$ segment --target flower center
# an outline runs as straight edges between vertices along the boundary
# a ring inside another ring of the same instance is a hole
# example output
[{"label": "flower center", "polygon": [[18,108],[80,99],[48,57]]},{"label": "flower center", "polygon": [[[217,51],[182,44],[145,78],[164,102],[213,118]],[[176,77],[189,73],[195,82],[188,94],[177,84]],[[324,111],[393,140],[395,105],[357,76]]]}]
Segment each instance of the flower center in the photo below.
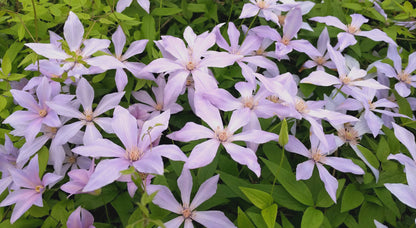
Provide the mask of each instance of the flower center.
[{"label": "flower center", "polygon": [[265,98],[268,100],[269,100],[274,103],[280,103],[281,102],[279,98],[277,96],[271,95]]},{"label": "flower center", "polygon": [[326,59],[324,57],[320,56],[316,58],[315,61],[318,65],[324,65],[322,64],[326,63]]},{"label": "flower center", "polygon": [[47,109],[42,109],[38,111],[39,116],[43,118],[44,117],[48,114],[46,110]]},{"label": "flower center", "polygon": [[341,74],[341,82],[346,85],[350,83],[351,81],[351,79],[347,76],[342,76]]},{"label": "flower center", "polygon": [[51,78],[60,78],[60,76],[55,74],[53,74],[52,73]]},{"label": "flower center", "polygon": [[259,102],[255,102],[253,98],[254,97],[244,97],[243,100],[244,107],[246,107],[250,109],[253,109],[258,103]]},{"label": "flower center", "polygon": [[263,9],[268,8],[268,4],[264,1],[263,0],[259,0],[257,3],[257,6],[261,9]]},{"label": "flower center", "polygon": [[368,102],[370,111],[371,110],[374,110],[376,108],[374,104],[369,100]]},{"label": "flower center", "polygon": [[290,39],[285,36],[283,36],[281,40],[281,43],[285,45],[288,45],[290,43]]},{"label": "flower center", "polygon": [[316,162],[321,162],[325,159],[326,155],[323,155],[319,149],[315,148],[313,149],[311,149],[311,151],[312,159]]},{"label": "flower center", "polygon": [[163,109],[163,105],[158,103],[157,105],[156,103],[155,110],[160,111]]},{"label": "flower center", "polygon": [[338,130],[338,136],[346,143],[350,143],[348,144],[354,145],[358,144],[359,136],[358,132],[354,129],[351,127],[347,126],[347,127],[342,128]]},{"label": "flower center", "polygon": [[186,66],[186,69],[190,71],[194,70],[196,66],[192,61],[189,61]]},{"label": "flower center", "polygon": [[89,122],[93,121],[93,112],[90,110],[85,110],[84,113],[85,119],[88,123]]},{"label": "flower center", "polygon": [[50,138],[54,138],[56,135],[58,128],[54,127],[52,127],[46,126],[45,128],[45,132]]},{"label": "flower center", "polygon": [[194,85],[194,81],[192,77],[190,76],[188,76],[186,80],[186,87],[190,87]]},{"label": "flower center", "polygon": [[76,162],[76,157],[74,156],[70,156],[68,159],[68,163],[73,164],[77,163]]},{"label": "flower center", "polygon": [[278,19],[280,26],[283,26],[285,22],[286,15],[278,15]]},{"label": "flower center", "polygon": [[192,215],[192,211],[188,208],[184,208],[182,211],[182,215],[183,215],[185,219],[191,218]]},{"label": "flower center", "polygon": [[44,186],[42,185],[38,185],[35,187],[35,191],[38,193],[39,193],[43,192],[44,188]]},{"label": "flower center", "polygon": [[348,33],[355,34],[359,32],[360,30],[361,29],[354,27],[356,26],[352,26],[350,23],[348,26],[347,24],[347,30],[346,30]]},{"label": "flower center", "polygon": [[223,129],[219,129],[221,128],[218,126],[216,131],[215,132],[215,137],[221,142],[226,142],[231,135],[228,131],[227,128]]},{"label": "flower center", "polygon": [[400,72],[397,76],[400,81],[405,83],[407,84],[411,84],[411,79],[409,74],[404,72],[403,70],[402,72]]},{"label": "flower center", "polygon": [[308,112],[308,108],[305,102],[306,101],[304,101],[301,99],[297,99],[295,104],[295,108],[298,112],[302,113],[306,113]]},{"label": "flower center", "polygon": [[139,150],[136,146],[132,147],[131,149],[127,149],[126,151],[127,157],[130,161],[136,161],[140,159],[142,155],[142,152],[140,151]]},{"label": "flower center", "polygon": [[264,54],[264,50],[261,48],[260,48],[255,51],[255,55],[263,55]]}]

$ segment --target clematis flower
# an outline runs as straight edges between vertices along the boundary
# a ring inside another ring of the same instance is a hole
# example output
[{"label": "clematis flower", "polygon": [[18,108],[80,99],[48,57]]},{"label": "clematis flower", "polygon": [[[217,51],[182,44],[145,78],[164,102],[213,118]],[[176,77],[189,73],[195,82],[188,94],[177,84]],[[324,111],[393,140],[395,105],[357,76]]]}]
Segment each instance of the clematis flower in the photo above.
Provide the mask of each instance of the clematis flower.
[{"label": "clematis flower", "polygon": [[[135,55],[142,53],[144,50],[148,41],[149,40],[138,40],[131,43],[129,47],[123,55],[122,52],[126,42],[126,37],[120,25],[112,36],[112,41],[114,45],[115,51],[115,58],[124,64],[126,69],[130,71],[134,76],[141,79],[154,80],[153,74],[147,73],[140,73],[145,66],[145,64],[137,62],[129,62],[126,60]],[[117,88],[119,92],[123,91],[128,81],[127,75],[123,68],[116,68],[115,80]],[[105,50],[110,54],[109,51]]]},{"label": "clematis flower", "polygon": [[363,80],[367,73],[366,71],[359,68],[358,62],[352,66],[347,66],[347,59],[340,52],[335,50],[327,42],[327,48],[329,56],[336,66],[339,76],[339,77],[329,74],[324,71],[314,71],[307,77],[301,80],[300,83],[306,83],[318,85],[323,86],[331,86],[335,85],[343,92],[347,94],[352,95],[359,93],[361,87],[376,89],[390,89],[373,79],[367,79]]},{"label": "clematis flower", "polygon": [[332,200],[336,203],[336,193],[338,186],[338,182],[336,178],[331,175],[323,165],[328,165],[341,172],[347,172],[363,176],[364,172],[359,166],[355,164],[349,159],[338,157],[330,157],[329,155],[334,152],[337,147],[333,135],[325,135],[328,143],[328,147],[324,146],[316,136],[313,133],[310,138],[311,148],[309,151],[295,136],[289,136],[288,144],[284,148],[291,152],[307,157],[308,160],[298,165],[296,169],[296,180],[307,180],[312,176],[314,167],[316,166],[318,170],[320,178],[324,182],[325,188]]},{"label": "clematis flower", "polygon": [[12,186],[13,182],[12,176],[11,175],[9,171],[9,169],[22,169],[24,165],[24,163],[18,163],[16,162],[18,154],[19,154],[19,149],[15,147],[7,134],[5,134],[5,141],[4,145],[0,145],[0,172],[2,176],[0,180],[0,195],[7,188]]},{"label": "clematis flower", "polygon": [[124,149],[107,139],[98,139],[88,145],[74,148],[73,152],[84,156],[97,157],[109,157],[112,159],[105,159],[100,161],[87,184],[83,189],[83,193],[93,191],[113,182],[122,176],[121,171],[125,170],[132,166],[139,172],[163,175],[163,163],[162,156],[166,157],[172,160],[181,161],[188,160],[181,150],[175,145],[165,145],[153,146],[152,143],[160,137],[163,131],[167,128],[170,115],[169,110],[143,123],[143,127],[139,130],[137,124],[137,120],[125,109],[118,105],[114,112],[114,117],[112,121],[112,127],[115,133],[124,145]]},{"label": "clematis flower", "polygon": [[98,124],[101,128],[110,133],[112,132],[111,125],[111,118],[107,117],[97,117],[101,114],[117,106],[124,94],[124,92],[113,93],[105,95],[98,104],[94,111],[92,109],[92,105],[94,97],[94,91],[92,87],[85,78],[81,78],[78,83],[76,90],[76,98],[80,101],[84,111],[82,113],[72,105],[55,102],[48,102],[48,105],[60,115],[72,118],[76,118],[80,120],[61,127],[55,139],[58,144],[63,144],[78,133],[83,126],[86,126],[86,129],[83,140],[84,144],[92,143],[96,139],[102,137],[94,123]]},{"label": "clematis flower", "polygon": [[407,182],[407,185],[403,184],[396,183],[392,183],[384,184],[385,187],[403,203],[412,208],[416,209],[416,199],[415,195],[416,187],[416,166],[411,164],[406,163],[405,166],[405,170]]},{"label": "clematis flower", "polygon": [[72,212],[68,218],[67,222],[66,224],[68,228],[95,228],[95,226],[93,226],[94,220],[94,219],[91,213],[85,209],[83,209],[80,205],[77,209]]},{"label": "clematis flower", "polygon": [[409,55],[407,67],[403,71],[402,66],[402,61],[400,56],[397,50],[397,46],[390,45],[388,49],[387,57],[393,61],[394,68],[387,63],[377,62],[373,64],[377,69],[380,75],[384,75],[390,78],[396,78],[399,82],[396,83],[394,87],[397,92],[400,96],[405,97],[409,96],[411,92],[410,87],[416,87],[416,75],[410,75],[416,68],[416,52]]},{"label": "clematis flower", "polygon": [[279,9],[279,5],[277,4],[277,0],[250,0],[250,3],[243,4],[243,8],[241,13],[239,17],[239,19],[253,17],[257,15],[263,18],[268,21],[270,20],[274,22],[279,25],[279,19],[275,12],[275,11]]},{"label": "clematis flower", "polygon": [[170,36],[162,36],[162,41],[157,43],[163,54],[164,58],[157,59],[148,64],[143,70],[144,71],[159,73],[166,73],[170,74],[166,87],[170,88],[165,95],[168,97],[176,97],[182,92],[186,85],[189,76],[192,75],[192,80],[194,81],[196,91],[200,90],[204,90],[208,88],[217,88],[217,82],[215,78],[208,73],[208,67],[223,67],[231,65],[239,58],[223,52],[208,51],[208,49],[215,44],[216,38],[214,33],[205,33],[198,36],[194,33],[190,27],[186,27],[184,34],[184,37],[188,44],[188,48],[182,39]]},{"label": "clematis flower", "polygon": [[329,26],[333,26],[338,28],[344,30],[345,32],[338,33],[337,38],[338,36],[338,45],[341,52],[348,46],[353,45],[357,43],[355,36],[362,36],[366,37],[375,41],[383,41],[391,45],[398,46],[395,42],[382,31],[378,29],[374,29],[369,31],[361,31],[360,28],[363,24],[368,22],[368,19],[360,14],[350,14],[352,20],[350,24],[346,25],[342,23],[339,19],[333,16],[318,17],[314,17],[309,19],[310,20],[322,23],[324,23]]},{"label": "clematis flower", "polygon": [[[110,41],[105,39],[96,39],[94,38],[83,41],[84,29],[82,24],[77,16],[71,10],[67,19],[64,25],[64,36],[69,49],[68,53],[54,43],[44,44],[46,43],[27,43],[26,46],[30,48],[38,54],[50,59],[56,60],[60,60],[63,65],[63,69],[68,72],[68,76],[74,76],[78,78],[82,75],[90,73],[89,69],[85,67],[83,63],[86,63],[92,66],[98,67],[103,70],[114,69],[118,67],[124,68],[124,65],[112,56],[104,55],[95,57],[91,57],[91,55],[110,46]],[[80,49],[82,44],[84,44],[84,48]]]},{"label": "clematis flower", "polygon": [[[120,13],[126,8],[131,5],[131,4],[133,0],[120,0],[117,2],[116,11]],[[148,14],[150,11],[150,1],[148,0],[137,0],[137,2]]]},{"label": "clematis flower", "polygon": [[198,191],[192,201],[190,201],[193,183],[191,174],[189,170],[185,168],[183,168],[182,172],[177,181],[178,186],[181,192],[182,204],[178,203],[170,190],[166,186],[158,185],[151,185],[147,187],[148,194],[157,193],[152,202],[162,208],[178,214],[179,216],[163,224],[168,228],[179,228],[182,223],[184,223],[185,227],[193,227],[192,221],[196,221],[206,227],[210,228],[225,227],[229,228],[236,227],[221,211],[197,211],[196,208],[215,194],[217,189],[217,184],[219,179],[219,175],[217,175],[208,179],[202,183]]},{"label": "clematis flower", "polygon": [[309,55],[314,55],[318,56],[321,54],[306,40],[292,40],[297,34],[302,24],[302,13],[300,8],[295,8],[287,14],[285,19],[285,23],[283,27],[283,37],[274,29],[268,26],[259,26],[252,29],[258,36],[270,39],[276,41],[276,47],[275,52],[279,60],[294,50],[305,53]]},{"label": "clematis flower", "polygon": [[142,90],[132,93],[133,97],[145,104],[138,104],[138,108],[146,111],[150,114],[149,118],[159,115],[161,111],[170,110],[171,114],[177,113],[183,110],[183,109],[180,105],[176,103],[177,97],[170,97],[164,96],[170,88],[166,87],[166,82],[163,74],[161,74],[156,80],[157,87],[152,87],[152,90],[155,96],[156,102],[153,99],[146,91]]},{"label": "clematis flower", "polygon": [[[238,65],[242,68],[242,72],[247,81],[254,84],[255,79],[252,72],[255,72],[257,67],[259,67],[273,71],[278,71],[276,64],[262,55],[253,55],[255,51],[259,49],[261,44],[261,38],[253,33],[249,33],[245,38],[241,45],[238,44],[240,35],[240,33],[236,27],[231,21],[228,25],[228,29],[227,31],[230,42],[230,46],[222,35],[218,28],[215,32],[217,41],[217,45],[221,48],[229,52],[231,55],[240,56],[240,58],[236,61]],[[253,66],[253,70],[245,64],[247,63],[252,66]]]},{"label": "clematis flower", "polygon": [[188,122],[181,130],[171,133],[167,137],[173,140],[185,142],[206,138],[208,138],[208,140],[194,147],[185,165],[186,168],[193,169],[205,166],[212,162],[216,154],[220,144],[224,146],[226,150],[230,155],[232,159],[241,164],[245,165],[259,177],[261,169],[254,151],[248,148],[243,147],[233,143],[233,141],[245,141],[259,144],[278,139],[276,134],[258,130],[252,130],[234,134],[238,129],[246,125],[249,121],[250,109],[241,109],[234,111],[227,127],[224,127],[218,108],[216,108],[200,95],[196,94],[195,98],[196,110],[196,115],[208,124],[210,129],[201,125],[196,124],[192,122]]},{"label": "clematis flower", "polygon": [[3,123],[7,123],[16,128],[23,125],[26,126],[24,133],[25,138],[28,143],[34,140],[36,135],[41,131],[42,124],[52,127],[57,127],[61,125],[61,122],[56,112],[50,108],[47,104],[49,101],[53,101],[64,104],[73,98],[69,95],[60,95],[52,94],[52,90],[47,78],[43,77],[41,82],[36,90],[37,102],[32,95],[27,92],[18,90],[10,90],[14,98],[18,103],[21,106],[29,110],[26,111],[17,111],[13,113],[5,119]]},{"label": "clematis flower", "polygon": [[8,206],[14,204],[15,204],[11,217],[10,222],[13,223],[19,218],[33,205],[43,207],[42,195],[45,190],[47,186],[51,187],[63,177],[50,173],[44,175],[42,180],[40,179],[39,174],[39,168],[38,157],[36,154],[31,160],[27,166],[21,170],[15,169],[8,169],[11,175],[14,183],[20,188],[13,191],[0,203],[0,207]]},{"label": "clematis flower", "polygon": [[325,70],[324,66],[331,69],[335,69],[337,67],[336,66],[333,61],[330,61],[327,53],[327,43],[329,43],[329,39],[330,40],[327,28],[325,27],[322,31],[318,39],[317,48],[317,52],[313,52],[316,53],[320,52],[320,55],[307,55],[313,60],[308,60],[304,63],[302,67],[307,69],[312,68],[316,66],[318,71],[325,71]]},{"label": "clematis flower", "polygon": [[[84,169],[77,169],[71,170],[68,174],[69,178],[70,178],[69,182],[66,183],[61,186],[61,190],[70,194],[68,197],[74,194],[76,194],[87,193],[82,191],[82,190],[87,184],[90,179],[92,174],[95,170],[95,164],[94,159],[92,159],[88,170]],[[100,191],[95,192],[91,191],[92,192],[86,192],[89,193],[94,194],[99,192]]]}]

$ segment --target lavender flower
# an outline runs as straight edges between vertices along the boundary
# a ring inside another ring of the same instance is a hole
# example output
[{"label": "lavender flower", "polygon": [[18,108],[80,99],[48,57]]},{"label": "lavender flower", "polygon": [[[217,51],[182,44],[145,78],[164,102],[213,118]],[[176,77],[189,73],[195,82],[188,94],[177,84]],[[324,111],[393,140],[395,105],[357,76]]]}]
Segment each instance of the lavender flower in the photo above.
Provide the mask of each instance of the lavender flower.
[{"label": "lavender flower", "polygon": [[68,218],[67,222],[66,224],[68,228],[95,228],[95,226],[93,226],[94,219],[91,213],[88,211],[84,209],[80,206],[75,210],[74,210]]},{"label": "lavender flower", "polygon": [[210,198],[216,193],[217,187],[217,183],[219,179],[219,174],[203,182],[191,203],[190,199],[193,183],[191,174],[189,170],[185,168],[183,168],[181,175],[178,179],[177,183],[181,193],[182,204],[178,203],[171,191],[166,186],[158,185],[151,185],[147,187],[148,194],[157,193],[153,200],[153,203],[164,209],[171,211],[181,216],[179,216],[163,224],[168,228],[178,228],[183,223],[185,223],[185,227],[193,227],[192,221],[196,221],[204,226],[209,228],[226,227],[237,227],[220,211],[196,211],[195,209],[201,204]]},{"label": "lavender flower", "polygon": [[[133,0],[120,0],[117,2],[116,11],[121,13],[126,8],[131,5],[131,4]],[[148,14],[150,11],[150,1],[148,0],[137,0],[137,2]]]},{"label": "lavender flower", "polygon": [[47,186],[51,187],[63,177],[50,173],[44,174],[42,181],[39,176],[39,168],[38,157],[36,154],[31,160],[27,166],[21,170],[15,169],[8,169],[11,175],[14,183],[21,188],[17,189],[12,192],[0,203],[0,207],[2,207],[14,204],[16,204],[12,213],[10,222],[13,223],[19,218],[33,205],[43,207],[42,195],[45,190]]},{"label": "lavender flower", "polygon": [[416,209],[416,199],[415,195],[416,187],[416,166],[413,164],[406,163],[405,165],[405,169],[407,181],[408,185],[402,184],[384,184],[385,187],[402,202],[412,208]]}]

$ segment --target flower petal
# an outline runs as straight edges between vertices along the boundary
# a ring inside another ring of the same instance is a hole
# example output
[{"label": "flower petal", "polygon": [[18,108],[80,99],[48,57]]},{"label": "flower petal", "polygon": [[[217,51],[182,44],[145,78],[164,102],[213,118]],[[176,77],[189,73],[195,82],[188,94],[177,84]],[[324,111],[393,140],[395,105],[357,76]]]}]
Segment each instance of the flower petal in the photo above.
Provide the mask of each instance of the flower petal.
[{"label": "flower petal", "polygon": [[259,177],[261,173],[261,168],[257,160],[257,157],[254,151],[251,150],[251,149],[240,146],[233,143],[222,143],[228,153],[229,153],[233,160],[243,165],[247,165],[247,167],[251,170]]},{"label": "flower petal", "polygon": [[219,145],[220,144],[218,140],[214,139],[209,140],[195,146],[192,151],[185,165],[186,168],[193,169],[203,167],[211,163],[213,160],[217,152]]},{"label": "flower petal", "polygon": [[217,186],[219,178],[219,175],[216,175],[208,179],[204,182],[202,183],[191,204],[190,205],[190,209],[192,209],[192,210],[196,208],[201,204],[210,198],[215,194],[217,190]]},{"label": "flower petal", "polygon": [[70,51],[75,51],[79,49],[80,48],[84,33],[84,28],[78,17],[71,10],[67,19],[64,25],[64,35],[65,39],[68,44]]}]

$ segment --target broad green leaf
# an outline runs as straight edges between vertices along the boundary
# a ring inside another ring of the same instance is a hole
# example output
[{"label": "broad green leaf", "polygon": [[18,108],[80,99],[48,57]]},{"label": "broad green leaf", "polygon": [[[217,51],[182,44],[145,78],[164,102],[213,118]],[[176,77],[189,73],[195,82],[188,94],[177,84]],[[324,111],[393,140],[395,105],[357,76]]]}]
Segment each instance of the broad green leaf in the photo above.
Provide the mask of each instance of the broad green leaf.
[{"label": "broad green leaf", "polygon": [[269,206],[273,203],[273,199],[270,194],[267,193],[263,191],[251,188],[241,187],[239,187],[240,189],[253,204],[257,207],[261,209],[264,209]]},{"label": "broad green leaf", "polygon": [[125,193],[120,194],[116,199],[111,202],[111,206],[115,209],[123,225],[123,227],[126,227],[128,223],[127,223],[130,216],[130,214],[133,210],[133,205],[131,202],[131,198],[127,192],[123,192]]},{"label": "broad green leaf", "polygon": [[389,144],[388,144],[386,139],[382,136],[381,135],[379,142],[376,154],[378,159],[382,162],[388,161],[387,160],[387,158],[390,153],[390,149]]},{"label": "broad green leaf", "polygon": [[323,222],[324,218],[324,216],[322,212],[312,207],[310,207],[306,209],[302,217],[301,227],[304,228],[319,228]]},{"label": "broad green leaf", "polygon": [[44,172],[46,171],[46,168],[49,157],[49,151],[47,147],[43,146],[38,152],[39,171],[39,176],[42,177]]},{"label": "broad green leaf", "polygon": [[2,71],[5,76],[9,75],[10,71],[11,73],[12,68],[12,64],[10,59],[8,55],[4,55],[2,60],[1,67]]},{"label": "broad green leaf", "polygon": [[261,211],[261,214],[268,228],[274,228],[276,221],[277,212],[278,208],[277,204],[274,204],[266,208]]},{"label": "broad green leaf", "polygon": [[92,83],[97,83],[101,81],[105,78],[106,74],[107,73],[103,73],[95,75],[92,79]]},{"label": "broad green leaf", "polygon": [[286,217],[283,212],[280,212],[280,216],[282,223],[282,227],[285,228],[294,228],[294,227],[291,223]]},{"label": "broad green leaf", "polygon": [[1,111],[6,107],[7,103],[7,99],[2,95],[0,95],[0,111]]},{"label": "broad green leaf", "polygon": [[75,198],[76,205],[75,206],[81,205],[87,210],[92,210],[107,204],[116,198],[119,194],[119,189],[114,185],[107,185],[101,189],[101,193],[98,195],[93,195],[87,194],[77,195]]},{"label": "broad green leaf", "polygon": [[242,211],[240,207],[238,207],[238,211],[237,224],[239,228],[254,228],[254,226],[250,220],[244,212],[245,211]]},{"label": "broad green leaf", "polygon": [[313,206],[314,204],[312,194],[306,184],[300,181],[297,181],[295,175],[291,172],[290,172],[283,168],[282,167],[279,169],[278,165],[275,164],[265,159],[263,159],[266,165],[273,174],[273,175],[277,176],[277,179],[287,191],[287,192],[297,200],[302,203],[309,206]]},{"label": "broad green leaf", "polygon": [[20,24],[18,28],[18,40],[20,41],[24,38],[25,34],[25,29],[23,25],[24,24]]},{"label": "broad green leaf", "polygon": [[[151,15],[147,15],[143,17],[143,23],[141,27],[142,34],[144,39],[154,40],[156,35],[155,25],[155,21],[153,17]],[[149,41],[148,44],[149,44],[153,43]]]},{"label": "broad green leaf", "polygon": [[361,205],[364,200],[364,198],[363,194],[359,191],[358,191],[354,185],[351,184],[347,186],[343,194],[341,205],[341,213],[344,212],[348,211],[357,207]]},{"label": "broad green leaf", "polygon": [[190,12],[194,12],[201,13],[206,11],[207,9],[205,4],[196,4],[190,3],[187,8]]},{"label": "broad green leaf", "polygon": [[342,7],[350,9],[357,11],[359,11],[363,9],[362,5],[357,3],[354,3],[342,2]]},{"label": "broad green leaf", "polygon": [[29,214],[34,217],[39,218],[43,217],[50,214],[49,211],[50,209],[48,204],[46,203],[48,202],[43,201],[43,207],[33,206],[28,210]]},{"label": "broad green leaf", "polygon": [[16,81],[21,79],[27,76],[28,75],[22,74],[12,73],[14,74],[10,74],[8,78],[8,80],[12,81]]},{"label": "broad green leaf", "polygon": [[183,9],[177,8],[155,8],[157,9],[153,9],[151,13],[152,15],[161,16],[168,16],[177,14],[183,11],[181,10]]},{"label": "broad green leaf", "polygon": [[100,18],[99,21],[100,23],[105,24],[114,24],[114,22],[109,20],[105,18]]},{"label": "broad green leaf", "polygon": [[379,163],[375,155],[371,151],[364,147],[360,145],[357,145],[357,147],[362,153],[370,164],[375,168],[379,168]]},{"label": "broad green leaf", "polygon": [[12,62],[15,60],[15,59],[17,55],[23,47],[25,45],[22,43],[16,42],[12,44],[8,49],[5,54],[6,55],[9,57],[11,63]]},{"label": "broad green leaf", "polygon": [[283,119],[281,126],[279,135],[279,139],[278,141],[280,145],[280,146],[284,147],[288,142],[289,139],[287,138],[289,137],[288,132],[288,127],[286,119]]},{"label": "broad green leaf", "polygon": [[390,192],[385,188],[375,188],[374,190],[378,198],[382,201],[383,205],[387,207],[396,217],[400,219],[401,215],[401,214]]},{"label": "broad green leaf", "polygon": [[66,222],[70,214],[71,213],[67,211],[66,208],[67,201],[60,201],[54,205],[51,210],[51,216],[55,219],[59,221],[63,224],[66,224]]},{"label": "broad green leaf", "polygon": [[375,219],[380,222],[384,222],[384,207],[380,206],[379,205],[367,202],[364,202],[360,209],[360,211],[358,217],[360,227],[370,227],[374,226],[374,219]]},{"label": "broad green leaf", "polygon": [[1,221],[0,226],[0,228],[18,228],[35,227],[39,227],[42,225],[44,221],[41,219],[18,219],[15,223],[11,224],[9,219],[5,219],[7,220]]}]

